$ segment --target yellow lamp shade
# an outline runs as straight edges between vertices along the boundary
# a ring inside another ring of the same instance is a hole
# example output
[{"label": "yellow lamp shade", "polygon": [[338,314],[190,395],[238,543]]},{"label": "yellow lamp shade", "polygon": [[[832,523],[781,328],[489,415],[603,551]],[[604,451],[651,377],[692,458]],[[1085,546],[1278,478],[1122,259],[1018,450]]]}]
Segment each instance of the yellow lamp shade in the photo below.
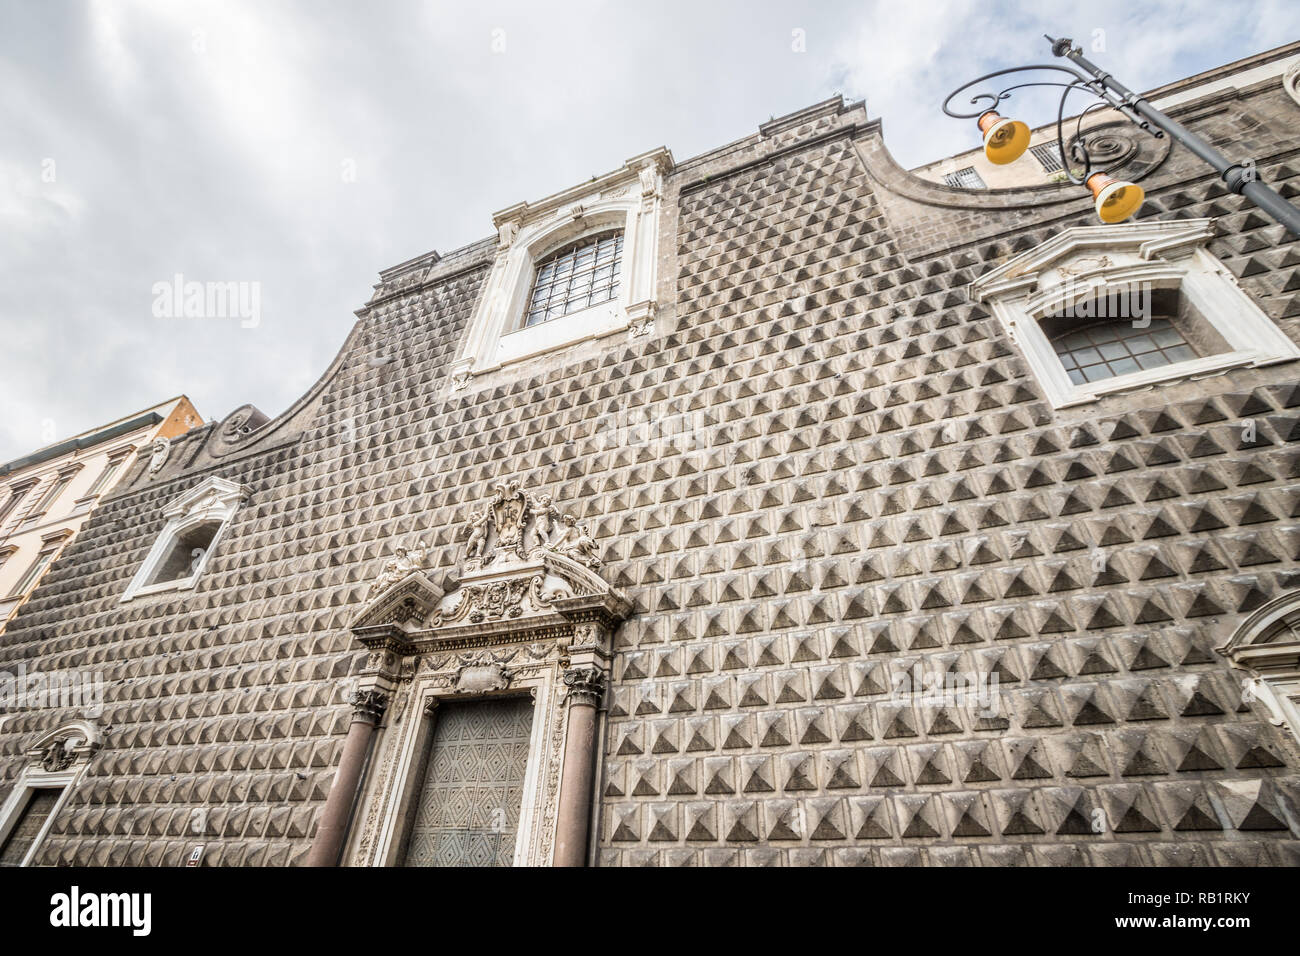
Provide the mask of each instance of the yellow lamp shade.
[{"label": "yellow lamp shade", "polygon": [[1022,156],[1029,146],[1030,134],[1029,128],[1025,123],[1005,118],[992,110],[979,116],[978,124],[983,136],[985,154],[990,162],[999,165],[1009,164]]},{"label": "yellow lamp shade", "polygon": [[1144,200],[1144,190],[1139,186],[1130,182],[1117,180],[1102,173],[1094,173],[1087,179],[1087,186],[1093,194],[1096,212],[1101,221],[1108,224],[1123,222],[1139,210]]}]

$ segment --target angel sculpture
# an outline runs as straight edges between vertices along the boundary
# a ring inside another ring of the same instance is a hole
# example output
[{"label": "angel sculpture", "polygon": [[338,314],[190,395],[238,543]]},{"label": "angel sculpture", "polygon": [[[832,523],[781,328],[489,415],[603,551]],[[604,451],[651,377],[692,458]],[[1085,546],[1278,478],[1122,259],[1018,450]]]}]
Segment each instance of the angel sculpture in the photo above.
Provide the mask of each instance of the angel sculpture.
[{"label": "angel sculpture", "polygon": [[371,586],[368,596],[373,596],[386,590],[392,585],[405,578],[408,574],[425,566],[426,549],[422,548],[409,549],[398,545],[395,549],[395,556],[386,563],[380,575]]},{"label": "angel sculpture", "polygon": [[529,550],[534,550],[548,546],[548,540],[552,532],[552,524],[555,511],[552,505],[552,497],[548,494],[542,493],[536,496],[528,495],[529,510],[535,518],[532,546]]},{"label": "angel sculpture", "polygon": [[558,530],[551,544],[551,549],[566,557],[593,568],[599,567],[598,546],[590,534],[585,524],[579,525],[572,514],[563,515],[564,527]]},{"label": "angel sculpture", "polygon": [[487,528],[487,521],[491,513],[486,508],[471,512],[469,520],[471,531],[466,548],[466,559],[483,558],[486,544]]}]

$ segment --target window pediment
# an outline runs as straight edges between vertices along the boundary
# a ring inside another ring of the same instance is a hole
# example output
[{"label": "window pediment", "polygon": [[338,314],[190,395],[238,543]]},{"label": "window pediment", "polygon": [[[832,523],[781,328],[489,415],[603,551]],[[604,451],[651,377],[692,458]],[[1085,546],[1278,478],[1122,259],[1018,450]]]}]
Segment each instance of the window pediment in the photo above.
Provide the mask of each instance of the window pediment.
[{"label": "window pediment", "polygon": [[1122,278],[1129,272],[1162,271],[1169,261],[1191,253],[1214,236],[1214,222],[1211,218],[1173,221],[1159,221],[1089,227],[1070,227],[1033,249],[1020,254],[976,279],[972,285],[972,296],[985,301],[1014,294],[1040,295],[1065,286]]},{"label": "window pediment", "polygon": [[1216,650],[1243,674],[1248,675],[1242,685],[1242,699],[1247,703],[1258,701],[1266,711],[1269,721],[1276,726],[1287,728],[1296,740],[1300,740],[1300,591],[1291,591],[1265,604],[1245,619],[1226,643]]}]

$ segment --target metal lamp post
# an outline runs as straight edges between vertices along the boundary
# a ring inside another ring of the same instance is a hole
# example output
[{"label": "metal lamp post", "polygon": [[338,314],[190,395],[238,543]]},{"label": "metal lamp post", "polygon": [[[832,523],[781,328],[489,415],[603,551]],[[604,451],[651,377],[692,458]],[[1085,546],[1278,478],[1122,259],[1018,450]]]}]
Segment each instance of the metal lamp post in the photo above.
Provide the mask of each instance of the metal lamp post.
[{"label": "metal lamp post", "polygon": [[[1144,192],[1135,184],[1119,181],[1094,171],[1082,125],[1083,119],[1094,110],[1111,107],[1159,139],[1167,134],[1217,170],[1229,190],[1246,197],[1295,236],[1300,237],[1300,211],[1257,177],[1254,162],[1232,162],[1194,133],[1159,110],[1084,57],[1072,40],[1048,38],[1054,55],[1069,59],[1074,65],[1040,64],[995,71],[969,82],[950,93],[943,103],[943,112],[956,118],[977,119],[984,137],[986,157],[993,163],[1006,164],[1020,157],[1028,147],[1028,129],[1025,124],[999,116],[995,108],[1015,90],[1031,87],[1055,87],[1061,89],[1057,123],[1057,143],[1068,179],[1091,189],[1099,216],[1106,222],[1121,222],[1140,208]],[[1036,71],[1065,74],[1069,78],[1043,79],[1013,84],[996,92],[976,92],[969,100],[977,109],[970,113],[953,110],[953,100],[973,87],[999,77]],[[1079,114],[1068,154],[1065,141],[1066,103],[1072,92],[1083,91],[1098,99]],[[1083,166],[1081,177],[1071,166],[1071,160]]]}]

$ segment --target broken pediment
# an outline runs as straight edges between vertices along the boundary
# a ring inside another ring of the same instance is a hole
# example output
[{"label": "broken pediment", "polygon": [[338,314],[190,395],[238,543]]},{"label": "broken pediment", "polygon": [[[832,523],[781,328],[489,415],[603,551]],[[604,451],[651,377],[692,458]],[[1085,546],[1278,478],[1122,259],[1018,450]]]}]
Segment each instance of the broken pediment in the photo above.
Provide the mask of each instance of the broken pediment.
[{"label": "broken pediment", "polygon": [[550,552],[543,552],[528,560],[502,562],[500,566],[467,570],[454,588],[445,596],[438,610],[426,623],[434,628],[464,623],[472,624],[508,620],[553,613],[569,599],[600,598],[613,592],[598,575],[569,558]]},{"label": "broken pediment", "polygon": [[976,279],[971,286],[972,297],[979,302],[1015,294],[1032,295],[1060,285],[1077,285],[1095,277],[1115,277],[1129,270],[1150,271],[1151,267],[1188,255],[1214,237],[1214,219],[1191,219],[1172,221],[1152,221],[1111,225],[1067,228],[1043,243],[1018,255]]},{"label": "broken pediment", "polygon": [[447,577],[442,588],[426,577],[427,549],[399,547],[371,587],[368,602],[352,624],[352,630],[366,646],[385,646],[411,652],[415,647],[445,641],[500,642],[526,639],[531,632],[566,630],[581,622],[595,622],[611,627],[628,615],[632,604],[600,578],[598,549],[583,523],[553,507],[549,495],[524,493],[516,481],[497,485],[491,498],[468,516],[468,540],[458,571]]},{"label": "broken pediment", "polygon": [[428,579],[422,571],[411,569],[395,583],[390,583],[368,602],[352,624],[352,630],[357,634],[395,631],[408,632],[422,628],[427,618],[436,612],[443,595],[443,590]]}]

